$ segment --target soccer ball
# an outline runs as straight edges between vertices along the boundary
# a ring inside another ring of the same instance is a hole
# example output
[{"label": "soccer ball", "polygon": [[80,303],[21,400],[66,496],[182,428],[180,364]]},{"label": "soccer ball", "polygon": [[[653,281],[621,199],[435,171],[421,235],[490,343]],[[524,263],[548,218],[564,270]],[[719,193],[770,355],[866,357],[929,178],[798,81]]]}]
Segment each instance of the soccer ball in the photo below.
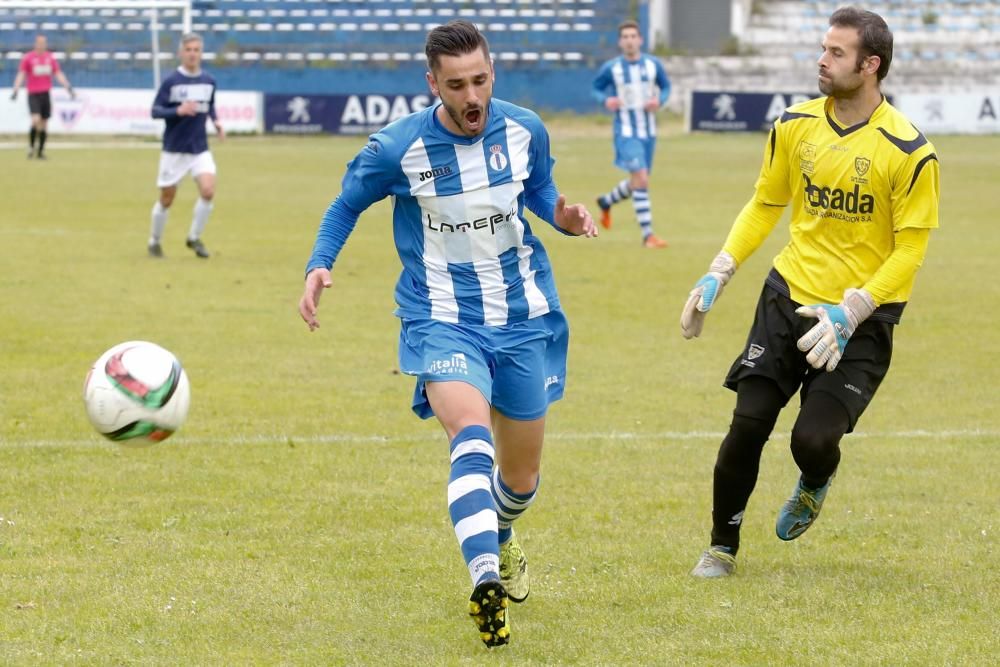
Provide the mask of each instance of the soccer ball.
[{"label": "soccer ball", "polygon": [[89,420],[98,432],[110,439],[126,445],[139,446],[149,445],[166,439],[183,424],[188,412],[190,397],[188,378],[179,361],[171,352],[153,343],[142,341],[128,341],[112,347],[99,357],[88,373],[84,385],[83,398]]}]

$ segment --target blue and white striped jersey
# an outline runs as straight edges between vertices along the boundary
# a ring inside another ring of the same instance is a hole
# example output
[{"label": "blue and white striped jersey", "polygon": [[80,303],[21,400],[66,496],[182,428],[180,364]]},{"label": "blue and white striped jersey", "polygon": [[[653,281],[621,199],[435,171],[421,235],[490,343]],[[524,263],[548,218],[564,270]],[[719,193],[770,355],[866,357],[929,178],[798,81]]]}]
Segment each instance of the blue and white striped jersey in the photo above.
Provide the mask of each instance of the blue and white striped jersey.
[{"label": "blue and white striped jersey", "polygon": [[[214,78],[203,70],[194,75],[189,75],[183,68],[179,67],[162,81],[152,107],[152,118],[165,118],[165,128],[163,136],[163,150],[169,152],[197,154],[208,150],[206,127],[206,118],[216,119],[215,101],[216,83]],[[195,101],[197,105],[197,113],[193,116],[178,116],[177,109],[182,103],[189,100]]]},{"label": "blue and white striped jersey", "polygon": [[551,224],[557,193],[551,178],[552,166],[547,133],[536,113],[494,98],[490,103],[486,130],[476,137],[457,136],[446,130],[435,115],[439,104],[402,118],[370,137],[369,143],[348,165],[341,192],[324,219],[306,272],[320,266],[331,267],[360,213],[386,196],[392,197],[394,239],[403,268],[395,290],[396,314],[403,318],[428,318],[448,322],[497,326],[537,317],[560,308],[548,256],[524,216],[524,205]]},{"label": "blue and white striped jersey", "polygon": [[622,56],[611,59],[603,65],[593,83],[593,96],[602,104],[609,97],[618,97],[623,104],[615,115],[614,126],[615,135],[621,137],[645,139],[657,136],[655,112],[648,112],[643,108],[648,100],[658,98],[661,107],[668,100],[670,92],[670,81],[662,64],[658,59],[642,53],[637,60],[631,61]]}]

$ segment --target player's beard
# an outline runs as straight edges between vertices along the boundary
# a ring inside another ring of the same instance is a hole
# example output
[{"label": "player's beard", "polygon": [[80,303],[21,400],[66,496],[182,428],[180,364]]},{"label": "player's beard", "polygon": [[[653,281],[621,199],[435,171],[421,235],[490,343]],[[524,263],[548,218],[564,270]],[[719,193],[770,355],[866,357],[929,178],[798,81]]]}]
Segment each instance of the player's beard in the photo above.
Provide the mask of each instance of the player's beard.
[{"label": "player's beard", "polygon": [[[483,132],[485,127],[486,115],[486,110],[485,106],[474,105],[465,107],[461,112],[442,100],[442,105],[455,124],[465,136],[475,136]],[[467,116],[471,112],[477,112],[474,123],[471,123]]]},{"label": "player's beard", "polygon": [[[845,82],[834,78],[827,73],[825,78],[818,78],[818,88],[822,94],[839,99],[844,99],[854,97],[862,87],[863,81],[861,77],[852,77],[850,81]],[[860,73],[860,67],[855,71],[855,75]],[[820,74],[824,74],[821,70]]]}]

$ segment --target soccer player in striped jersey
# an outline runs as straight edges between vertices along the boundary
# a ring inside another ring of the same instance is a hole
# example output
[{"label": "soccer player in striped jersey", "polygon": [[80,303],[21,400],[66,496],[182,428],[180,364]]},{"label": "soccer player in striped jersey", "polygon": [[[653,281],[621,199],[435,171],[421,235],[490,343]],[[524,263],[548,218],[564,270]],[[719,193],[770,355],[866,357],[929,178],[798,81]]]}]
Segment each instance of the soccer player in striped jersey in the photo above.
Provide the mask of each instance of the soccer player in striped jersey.
[{"label": "soccer player in striped jersey", "polygon": [[370,141],[348,165],[340,193],[323,218],[308,266],[299,312],[312,331],[319,326],[316,316],[321,292],[331,286],[331,267],[362,212],[387,196],[393,199],[393,235],[403,269],[394,291],[400,323],[399,361],[402,371],[417,378],[412,408],[421,418],[437,417],[450,440],[449,514],[474,587],[469,611],[487,647],[509,642],[508,601],[522,602],[529,593],[526,558],[510,526],[532,503],[537,490],[547,405],[561,398],[566,380],[567,322],[561,310],[548,256],[525,216],[525,207],[564,234],[591,237],[597,234],[596,224],[583,204],[568,205],[553,183],[548,134],[536,113],[492,97],[494,72],[486,38],[468,21],[454,21],[431,30],[426,39],[427,81],[440,102],[396,121],[370,137]]},{"label": "soccer player in striped jersey", "polygon": [[187,33],[181,37],[179,52],[181,65],[162,82],[152,106],[152,117],[165,119],[165,126],[157,179],[160,195],[151,212],[151,230],[148,246],[149,256],[163,258],[161,239],[168,220],[169,209],[174,200],[179,182],[189,173],[195,181],[199,195],[194,207],[192,220],[185,244],[200,258],[208,258],[210,254],[201,239],[212,209],[216,185],[216,164],[208,146],[206,127],[207,119],[211,119],[220,141],[225,139],[225,133],[216,113],[215,98],[217,87],[214,77],[202,69],[203,41],[197,33]]},{"label": "soccer player in striped jersey", "polygon": [[761,454],[781,410],[797,391],[801,405],[791,432],[791,451],[801,473],[790,498],[778,512],[776,535],[783,540],[797,539],[813,524],[823,505],[841,457],[839,442],[853,429],[889,369],[894,331],[909,300],[917,271],[925,255],[931,229],[938,227],[939,167],[934,147],[881,93],[880,84],[891,64],[893,37],[883,18],[871,12],[848,6],[832,13],[818,62],[818,86],[824,97],[792,106],[773,124],[754,195],[738,216],[721,251],[690,294],[681,314],[681,327],[685,339],[700,335],[705,316],[734,272],[763,242],[791,203],[790,242],[779,252],[765,281],[745,348],[732,365],[724,385],[736,392],[736,404],[728,434],[722,442],[715,465],[711,542],[691,574],[698,577],[724,577],[734,572],[744,511],[756,482]]},{"label": "soccer player in striped jersey", "polygon": [[601,223],[606,229],[611,227],[611,206],[631,197],[637,221],[641,229],[643,246],[650,248],[663,248],[668,244],[654,234],[649,189],[649,175],[653,165],[656,142],[656,112],[667,102],[670,92],[670,82],[662,63],[657,59],[641,52],[642,39],[637,22],[629,20],[620,24],[618,31],[621,55],[604,63],[593,83],[593,96],[614,114],[614,133],[615,165],[630,174],[628,178],[621,181],[607,193],[598,197],[597,202],[602,211]]}]

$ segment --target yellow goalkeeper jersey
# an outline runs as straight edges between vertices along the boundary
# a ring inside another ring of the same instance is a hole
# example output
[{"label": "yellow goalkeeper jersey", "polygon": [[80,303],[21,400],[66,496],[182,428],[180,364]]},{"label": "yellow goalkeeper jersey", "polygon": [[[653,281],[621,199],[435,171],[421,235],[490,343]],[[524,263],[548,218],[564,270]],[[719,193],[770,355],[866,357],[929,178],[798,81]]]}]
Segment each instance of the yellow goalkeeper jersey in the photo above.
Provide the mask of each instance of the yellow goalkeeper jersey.
[{"label": "yellow goalkeeper jersey", "polygon": [[[792,300],[801,303],[839,303],[846,288],[863,286],[888,258],[894,247],[894,232],[906,228],[934,228],[938,227],[939,167],[933,144],[884,98],[868,121],[846,128],[834,118],[832,98],[819,98],[789,107],[772,127],[754,197],[759,204],[784,207],[791,201],[790,241],[775,258],[774,267],[787,282]],[[908,300],[915,277],[915,272],[885,304],[903,304]]]}]

